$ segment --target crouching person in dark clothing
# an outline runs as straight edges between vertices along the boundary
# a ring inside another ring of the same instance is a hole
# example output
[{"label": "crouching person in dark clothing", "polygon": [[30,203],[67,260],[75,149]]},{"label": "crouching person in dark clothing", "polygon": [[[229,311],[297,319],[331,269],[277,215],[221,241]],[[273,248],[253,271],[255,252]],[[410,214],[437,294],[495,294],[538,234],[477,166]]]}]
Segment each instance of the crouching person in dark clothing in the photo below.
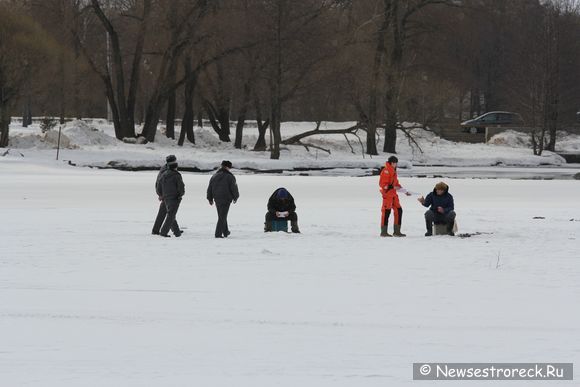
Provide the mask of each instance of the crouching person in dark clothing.
[{"label": "crouching person in dark clothing", "polygon": [[441,182],[436,184],[433,192],[429,193],[426,198],[422,197],[417,200],[424,206],[430,208],[425,214],[426,227],[427,231],[424,236],[429,236],[433,235],[433,223],[438,224],[445,224],[446,228],[447,234],[453,236],[454,234],[453,230],[456,214],[454,211],[454,200],[452,195],[448,192],[449,186],[443,182]]},{"label": "crouching person in dark clothing", "polygon": [[224,160],[221,164],[221,168],[214,174],[210,180],[207,191],[207,199],[210,205],[213,205],[215,201],[218,217],[215,232],[215,238],[221,238],[228,237],[230,234],[227,221],[227,217],[231,202],[236,203],[239,197],[239,192],[235,177],[230,171],[232,164],[230,161]]},{"label": "crouching person in dark clothing", "polygon": [[268,203],[268,211],[265,217],[265,226],[264,231],[269,232],[273,231],[272,222],[276,220],[290,220],[291,224],[291,231],[294,233],[300,233],[298,225],[298,219],[294,199],[290,193],[284,188],[279,188],[270,196]]},{"label": "crouching person in dark clothing", "polygon": [[165,204],[167,213],[163,225],[160,230],[160,235],[164,237],[169,237],[168,233],[170,229],[176,237],[180,237],[182,233],[177,224],[176,216],[180,203],[185,192],[185,186],[183,182],[181,174],[177,170],[178,165],[176,161],[167,162],[168,169],[161,177],[160,185],[161,189],[161,195],[162,199]]}]

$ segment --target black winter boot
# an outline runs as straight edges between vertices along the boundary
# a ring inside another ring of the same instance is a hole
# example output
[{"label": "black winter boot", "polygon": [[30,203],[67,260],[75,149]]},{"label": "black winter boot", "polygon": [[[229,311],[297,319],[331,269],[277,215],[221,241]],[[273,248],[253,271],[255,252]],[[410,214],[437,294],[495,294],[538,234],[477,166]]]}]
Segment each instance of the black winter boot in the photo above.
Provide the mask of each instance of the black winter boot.
[{"label": "black winter boot", "polygon": [[431,221],[427,220],[426,221],[426,230],[425,236],[428,237],[433,235],[433,223]]},{"label": "black winter boot", "polygon": [[300,232],[297,221],[291,221],[291,232],[294,233],[300,233]]},{"label": "black winter boot", "polygon": [[454,222],[450,222],[452,223],[447,223],[446,232],[447,230],[447,235],[452,236],[454,236],[453,228],[454,224]]},{"label": "black winter boot", "polygon": [[270,221],[266,221],[264,224],[264,232],[272,232],[272,222]]},{"label": "black winter boot", "polygon": [[401,233],[401,225],[394,225],[394,231],[393,236],[396,237],[406,237],[406,234]]},{"label": "black winter boot", "polygon": [[382,225],[381,230],[380,236],[383,237],[392,237],[392,235],[388,233],[388,231],[387,226],[383,226]]}]

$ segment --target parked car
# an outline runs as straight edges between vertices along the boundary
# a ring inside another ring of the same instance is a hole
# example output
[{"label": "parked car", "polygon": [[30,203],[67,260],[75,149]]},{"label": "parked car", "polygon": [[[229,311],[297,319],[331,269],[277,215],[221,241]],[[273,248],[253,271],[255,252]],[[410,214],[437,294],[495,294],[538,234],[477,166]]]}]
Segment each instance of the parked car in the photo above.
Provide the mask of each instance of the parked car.
[{"label": "parked car", "polygon": [[470,120],[465,121],[460,124],[463,132],[475,134],[478,133],[484,133],[486,127],[510,126],[523,125],[524,122],[521,116],[517,113],[501,111],[492,111]]}]

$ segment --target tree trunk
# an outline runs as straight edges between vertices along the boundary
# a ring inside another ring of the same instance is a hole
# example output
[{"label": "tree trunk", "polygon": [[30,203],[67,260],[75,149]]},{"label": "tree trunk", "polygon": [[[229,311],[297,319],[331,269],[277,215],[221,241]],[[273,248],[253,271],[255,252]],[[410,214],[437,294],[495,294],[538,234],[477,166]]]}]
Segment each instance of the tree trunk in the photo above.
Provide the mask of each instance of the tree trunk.
[{"label": "tree trunk", "polygon": [[387,84],[387,91],[385,95],[385,137],[383,149],[383,152],[392,153],[396,153],[396,144],[397,132],[396,132],[398,120],[397,109],[397,80],[391,75],[389,74]]},{"label": "tree trunk", "polygon": [[59,56],[59,100],[60,98],[59,109],[60,123],[62,126],[65,122],[66,108],[66,80],[65,57],[65,53],[63,49]]},{"label": "tree trunk", "polygon": [[[463,105],[464,95],[463,91],[460,91],[458,103],[458,121],[463,121]],[[443,114],[440,115],[443,116]]]},{"label": "tree trunk", "polygon": [[265,151],[267,150],[267,146],[265,137],[270,123],[269,120],[264,121],[258,120],[258,123],[257,121],[259,135],[256,143],[253,150],[256,151]]},{"label": "tree trunk", "polygon": [[81,109],[82,103],[80,99],[80,91],[81,77],[79,69],[79,63],[81,54],[79,44],[75,39],[74,44],[74,52],[73,70],[73,88],[72,93],[73,97],[73,113],[76,118],[80,120],[82,118],[82,114]]},{"label": "tree trunk", "polygon": [[8,147],[9,143],[9,127],[11,119],[10,110],[7,103],[0,100],[0,148]]},{"label": "tree trunk", "polygon": [[[230,100],[229,93],[225,79],[223,64],[219,59],[216,63],[217,76],[217,80],[215,84],[212,84],[213,94],[213,101],[205,100],[204,107],[213,129],[218,134],[221,141],[226,142],[230,142]],[[211,78],[208,78],[210,82],[211,84]]]},{"label": "tree trunk", "polygon": [[242,142],[243,130],[244,126],[251,93],[250,80],[248,80],[244,85],[244,89],[242,105],[240,111],[238,115],[238,119],[236,127],[236,136],[234,146],[238,149],[242,149]]},{"label": "tree trunk", "polygon": [[[213,129],[218,134],[220,141],[226,142],[230,142],[229,133],[229,116],[227,112],[224,113],[224,109],[222,108],[217,109],[208,101],[204,101],[204,107],[205,109]],[[225,114],[227,117],[223,118]]]},{"label": "tree trunk", "polygon": [[276,33],[275,60],[274,78],[270,86],[271,92],[270,126],[272,145],[270,151],[270,159],[280,159],[280,146],[281,138],[280,127],[282,103],[281,97],[282,93],[281,89],[282,85],[282,39],[281,35],[282,25],[282,14],[283,16],[282,4],[279,2],[277,6]]},{"label": "tree trunk", "polygon": [[218,119],[220,123],[220,125],[224,134],[223,138],[219,138],[223,141],[226,142],[230,142],[230,132],[231,134],[230,127],[230,121],[229,102],[227,106],[221,106],[219,110],[218,111]]},{"label": "tree trunk", "polygon": [[198,111],[197,118],[198,127],[203,128],[203,115],[201,107]]},{"label": "tree trunk", "polygon": [[161,113],[162,108],[168,99],[170,95],[178,86],[175,82],[171,82],[172,77],[177,71],[178,63],[181,51],[183,50],[183,46],[174,46],[171,50],[167,51],[163,57],[160,67],[159,73],[155,84],[153,90],[152,96],[148,102],[145,119],[141,135],[145,137],[150,142],[154,142]]},{"label": "tree trunk", "polygon": [[376,131],[377,127],[375,121],[370,121],[369,119],[369,123],[367,129],[367,134],[366,147],[367,145],[366,153],[370,155],[378,155],[378,153],[376,145]]},{"label": "tree trunk", "polygon": [[390,114],[392,113],[387,112],[385,124],[385,138],[384,143],[383,152],[392,153],[396,153],[397,125],[398,121],[396,115]]},{"label": "tree trunk", "polygon": [[391,22],[393,30],[393,38],[392,49],[388,57],[389,61],[389,65],[387,69],[386,80],[385,107],[385,138],[383,148],[383,152],[396,153],[397,126],[399,119],[399,111],[398,107],[402,76],[403,47],[404,43],[405,26],[404,15],[403,19],[399,19],[399,2],[393,2],[393,6],[392,13],[396,19]]},{"label": "tree trunk", "polygon": [[274,101],[272,104],[272,112],[270,120],[270,128],[273,139],[271,150],[270,159],[280,159],[280,145],[281,141],[280,124],[280,117],[279,106]]},{"label": "tree trunk", "polygon": [[367,146],[366,153],[372,155],[378,155],[376,143],[376,137],[378,108],[378,88],[380,80],[380,71],[382,66],[385,47],[385,36],[389,21],[388,2],[385,0],[383,14],[383,20],[380,28],[377,32],[377,43],[376,45],[372,71],[372,75],[369,93],[369,106],[367,132]]},{"label": "tree trunk", "polygon": [[132,127],[133,135],[135,134],[135,115],[137,96],[137,92],[139,89],[141,69],[141,65],[144,45],[145,45],[145,39],[149,22],[149,17],[151,10],[151,4],[152,0],[143,0],[143,13],[135,47],[131,72],[131,77],[129,81],[129,89],[127,99],[127,113],[129,122],[128,124],[131,129]]},{"label": "tree trunk", "polygon": [[272,85],[273,89],[271,93],[273,97],[272,97],[270,113],[270,138],[271,142],[270,151],[270,159],[280,159],[280,152],[281,134],[280,130],[281,122],[281,112],[282,104],[280,96],[281,78],[281,74],[279,71],[277,81]]},{"label": "tree trunk", "polygon": [[545,149],[550,151],[555,152],[556,137],[558,128],[559,112],[560,92],[559,88],[560,84],[560,48],[559,17],[559,11],[552,10],[549,15],[549,35],[550,39],[548,56],[549,86],[550,101],[549,108],[550,113],[548,131],[549,139]]},{"label": "tree trunk", "polygon": [[[110,56],[112,63],[111,69],[107,68],[107,77],[102,77],[105,82],[107,88],[111,88],[114,93],[110,93],[107,89],[107,95],[112,111],[117,110],[117,119],[115,125],[117,138],[131,137],[135,137],[134,116],[134,101],[133,97],[136,92],[139,76],[140,62],[143,36],[138,36],[134,56],[133,71],[130,83],[128,100],[126,102],[125,87],[125,78],[123,64],[123,53],[121,48],[119,36],[110,20],[105,14],[98,0],[91,0],[91,5],[97,17],[107,32],[107,48],[110,43]],[[144,0],[144,17],[141,28],[144,31],[149,5],[151,0]],[[111,81],[111,75],[115,80],[114,87]]]},{"label": "tree trunk", "polygon": [[25,100],[22,121],[22,125],[23,127],[27,127],[32,124],[31,100],[32,99],[28,95]]},{"label": "tree trunk", "polygon": [[[112,101],[116,101],[116,108],[120,125],[120,130],[122,134],[122,137],[135,137],[134,128],[130,128],[130,122],[126,104],[125,101],[125,91],[122,55],[119,43],[119,39],[117,33],[115,31],[109,34],[112,48],[113,65],[112,67],[114,76],[116,80],[114,87],[115,99]],[[111,107],[113,109],[113,104],[110,99]]]},{"label": "tree trunk", "polygon": [[122,128],[118,110],[115,102],[115,98],[113,89],[112,84],[109,77],[103,82],[105,83],[107,100],[109,101],[109,105],[111,109],[113,118],[113,122],[115,131],[115,135],[117,139],[121,140],[125,137]]},{"label": "tree trunk", "polygon": [[184,113],[182,121],[180,137],[179,140],[178,145],[182,146],[186,137],[191,143],[195,144],[195,139],[193,127],[194,127],[194,111],[193,107],[195,86],[197,81],[196,75],[192,73],[191,64],[191,59],[189,56],[184,59],[184,70],[187,80],[184,87]]},{"label": "tree trunk", "polygon": [[245,116],[246,112],[245,111],[241,111],[238,116],[238,119],[236,125],[236,137],[235,139],[234,146],[237,150],[242,148],[242,142],[243,130],[245,123]]},{"label": "tree trunk", "polygon": [[[169,95],[167,104],[166,127],[166,137],[168,138],[175,139],[175,125],[176,103],[176,91],[172,90]],[[175,82],[175,79],[172,80]]]},{"label": "tree trunk", "polygon": [[267,147],[265,137],[267,129],[269,125],[269,119],[264,122],[262,120],[262,114],[259,100],[255,94],[254,100],[258,130],[258,138],[256,143],[253,149],[255,151],[266,151]]},{"label": "tree trunk", "polygon": [[147,106],[146,114],[142,132],[141,135],[145,137],[148,142],[154,142],[158,124],[161,114],[162,109],[165,99],[163,96],[157,95],[153,96]]}]

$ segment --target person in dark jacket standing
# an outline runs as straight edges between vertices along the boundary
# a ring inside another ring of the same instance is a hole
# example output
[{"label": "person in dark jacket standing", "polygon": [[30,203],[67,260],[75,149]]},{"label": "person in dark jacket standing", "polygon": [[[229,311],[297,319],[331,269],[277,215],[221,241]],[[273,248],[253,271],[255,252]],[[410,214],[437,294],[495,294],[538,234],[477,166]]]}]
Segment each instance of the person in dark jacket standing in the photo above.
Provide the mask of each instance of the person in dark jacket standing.
[{"label": "person in dark jacket standing", "polygon": [[[155,185],[155,189],[160,203],[157,216],[152,230],[152,235],[159,235],[161,227],[164,221],[167,214],[167,208],[165,203],[163,200],[161,190],[161,179],[163,175],[168,169],[168,163],[176,162],[176,155],[170,155],[166,157],[166,162],[161,168],[157,176]],[[179,231],[179,226],[175,220],[175,228]]]},{"label": "person in dark jacket standing", "polygon": [[218,217],[215,232],[215,238],[221,238],[228,237],[230,234],[227,221],[227,217],[231,202],[236,203],[239,197],[239,192],[235,177],[230,171],[232,164],[228,159],[221,162],[221,168],[214,174],[210,180],[207,190],[207,199],[210,205],[213,205],[215,201]]},{"label": "person in dark jacket standing", "polygon": [[294,233],[300,233],[297,220],[298,220],[294,198],[285,188],[278,188],[270,197],[267,205],[268,211],[265,216],[265,226],[264,231],[268,232],[272,231],[272,222],[275,220],[291,220],[291,231]]},{"label": "person in dark jacket standing", "polygon": [[425,236],[433,236],[433,222],[438,224],[442,223],[446,225],[447,234],[453,236],[453,228],[456,216],[454,209],[454,200],[452,195],[448,192],[449,188],[447,184],[443,182],[440,182],[435,185],[433,192],[429,193],[426,198],[422,197],[417,200],[425,207],[430,207],[430,209],[425,212],[426,230]]},{"label": "person in dark jacket standing", "polygon": [[181,236],[182,232],[177,225],[176,216],[180,203],[185,192],[185,186],[181,175],[177,170],[178,164],[176,160],[167,163],[168,169],[162,175],[160,180],[161,196],[162,199],[165,204],[167,214],[164,223],[160,230],[160,235],[164,237],[169,237],[168,233],[170,229],[174,234],[177,237]]}]

